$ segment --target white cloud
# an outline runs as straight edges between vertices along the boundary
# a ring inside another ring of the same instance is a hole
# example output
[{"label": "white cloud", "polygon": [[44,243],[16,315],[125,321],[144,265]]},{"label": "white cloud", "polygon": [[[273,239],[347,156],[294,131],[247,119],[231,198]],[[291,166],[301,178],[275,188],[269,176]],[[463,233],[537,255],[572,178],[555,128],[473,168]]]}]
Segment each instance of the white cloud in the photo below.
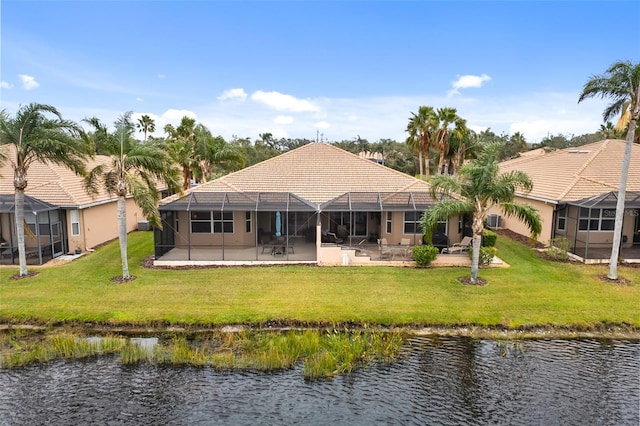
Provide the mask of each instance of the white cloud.
[{"label": "white cloud", "polygon": [[35,79],[33,76],[22,74],[17,75],[20,79],[22,83],[23,88],[26,90],[31,90],[39,87],[40,85]]},{"label": "white cloud", "polygon": [[166,74],[161,74],[163,73],[157,75],[158,80],[159,79],[164,79],[166,78]]},{"label": "white cloud", "polygon": [[271,107],[279,111],[306,112],[311,112],[318,111],[319,107],[307,100],[302,99],[298,99],[292,96],[273,91],[272,92],[256,91],[251,95],[251,99],[257,102]]},{"label": "white cloud", "polygon": [[294,119],[292,116],[284,116],[280,115],[276,117],[275,117],[273,121],[277,124],[289,124],[293,123]]},{"label": "white cloud", "polygon": [[223,101],[228,100],[239,100],[244,101],[247,97],[248,96],[246,92],[245,92],[243,88],[235,88],[224,91],[217,99]]},{"label": "white cloud", "polygon": [[480,76],[472,75],[467,75],[459,76],[457,80],[452,83],[453,89],[448,92],[448,95],[451,96],[455,94],[460,94],[459,89],[472,88],[481,88],[485,81],[490,81],[491,77],[484,73]]},{"label": "white cloud", "polygon": [[315,127],[319,129],[325,129],[330,127],[331,126],[330,123],[329,123],[325,121],[323,121],[315,123]]},{"label": "white cloud", "polygon": [[187,110],[169,109],[161,115],[161,119],[171,122],[175,121],[179,121],[185,116],[192,118],[197,120],[197,115],[195,112]]},{"label": "white cloud", "polygon": [[143,98],[139,97],[137,97],[136,100],[138,102],[142,102],[144,101]]},{"label": "white cloud", "polygon": [[6,89],[10,89],[13,88],[13,85],[5,81],[0,81],[0,88]]}]

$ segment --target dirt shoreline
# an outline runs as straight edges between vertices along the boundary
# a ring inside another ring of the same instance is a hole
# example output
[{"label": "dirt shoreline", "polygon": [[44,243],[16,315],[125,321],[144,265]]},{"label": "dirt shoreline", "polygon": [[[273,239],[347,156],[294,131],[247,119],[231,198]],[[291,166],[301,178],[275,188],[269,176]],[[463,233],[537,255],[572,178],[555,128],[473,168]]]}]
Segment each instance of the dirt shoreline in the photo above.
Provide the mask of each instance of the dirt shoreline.
[{"label": "dirt shoreline", "polygon": [[21,323],[0,323],[0,333],[14,330],[53,333],[100,334],[114,334],[134,336],[151,336],[179,334],[194,335],[213,333],[300,331],[309,329],[348,331],[361,330],[402,333],[410,337],[467,337],[477,339],[515,340],[520,339],[609,339],[640,340],[640,328],[624,325],[599,325],[591,327],[541,326],[531,326],[519,328],[492,327],[473,325],[464,326],[414,325],[395,326],[366,324],[344,323],[327,324],[289,323],[279,321],[260,324],[194,325],[168,324],[146,325],[121,324],[75,323],[53,324]]}]

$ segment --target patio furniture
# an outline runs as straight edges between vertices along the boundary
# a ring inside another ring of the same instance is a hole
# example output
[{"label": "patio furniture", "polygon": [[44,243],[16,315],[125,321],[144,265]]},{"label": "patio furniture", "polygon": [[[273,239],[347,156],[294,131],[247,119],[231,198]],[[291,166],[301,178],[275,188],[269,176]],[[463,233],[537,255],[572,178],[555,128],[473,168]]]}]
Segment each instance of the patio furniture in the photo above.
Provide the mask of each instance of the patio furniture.
[{"label": "patio furniture", "polygon": [[380,255],[380,259],[389,258],[393,255],[391,248],[388,243],[385,237],[381,239],[378,239],[379,251]]},{"label": "patio furniture", "polygon": [[462,241],[458,243],[455,243],[451,246],[442,250],[442,253],[460,253],[468,251],[472,243],[472,237],[466,236],[462,239]]}]

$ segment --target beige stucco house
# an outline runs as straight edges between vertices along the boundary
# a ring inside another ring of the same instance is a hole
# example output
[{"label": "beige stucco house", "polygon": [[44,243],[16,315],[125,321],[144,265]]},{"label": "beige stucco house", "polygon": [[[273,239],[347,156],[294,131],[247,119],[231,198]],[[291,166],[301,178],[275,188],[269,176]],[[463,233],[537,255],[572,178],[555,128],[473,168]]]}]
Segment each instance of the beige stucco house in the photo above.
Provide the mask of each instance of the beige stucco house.
[{"label": "beige stucco house", "polygon": [[[84,191],[82,184],[82,178],[64,167],[49,163],[34,162],[28,170],[28,184],[25,194],[25,246],[27,253],[27,262],[31,264],[40,264],[67,253],[83,252],[111,240],[117,238],[117,198],[104,192],[93,198]],[[5,264],[18,263],[16,234],[15,230],[13,172],[10,164],[8,160],[0,169],[0,253],[0,261]],[[127,199],[127,231],[137,230],[139,222],[144,222],[144,217],[132,199]],[[88,170],[100,163],[108,161],[108,157],[98,156],[87,164]]]},{"label": "beige stucco house", "polygon": [[[535,155],[527,155],[500,163],[501,173],[519,169],[529,175],[535,185],[529,194],[518,194],[518,201],[529,203],[538,209],[543,219],[543,226],[539,241],[546,244],[557,236],[566,236],[571,244],[571,252],[578,258],[588,263],[608,262],[611,252],[617,196],[625,146],[625,140],[604,140],[596,143]],[[640,146],[634,144],[627,182],[627,190],[622,235],[621,257],[627,260],[640,259]],[[522,235],[528,235],[527,227],[515,218],[503,217],[496,211],[489,219],[489,225],[510,229]]]},{"label": "beige stucco house", "polygon": [[[162,200],[159,207],[163,221],[163,231],[155,230],[155,265],[218,264],[259,264],[300,262],[325,265],[411,262],[410,246],[423,243],[419,221],[421,214],[436,202],[429,196],[429,188],[426,182],[347,152],[330,144],[311,143],[255,165],[193,188],[184,193]],[[456,219],[441,224],[441,231],[449,234],[451,242],[459,241],[462,232]]]}]

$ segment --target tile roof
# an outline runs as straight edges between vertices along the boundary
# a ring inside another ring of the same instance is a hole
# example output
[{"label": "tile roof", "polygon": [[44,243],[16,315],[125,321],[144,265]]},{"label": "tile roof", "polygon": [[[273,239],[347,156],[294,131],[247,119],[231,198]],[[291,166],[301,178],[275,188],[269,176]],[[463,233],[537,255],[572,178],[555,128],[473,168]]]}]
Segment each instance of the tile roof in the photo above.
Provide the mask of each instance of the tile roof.
[{"label": "tile roof", "polygon": [[[575,201],[611,191],[618,191],[626,141],[614,139],[610,139],[577,147],[558,150],[542,155],[524,156],[500,163],[501,172],[516,170],[524,171],[532,180],[534,184],[533,189],[527,196],[553,201]],[[634,144],[632,150],[632,157],[627,178],[627,191],[640,191],[640,145]]]},{"label": "tile roof", "polygon": [[[324,203],[348,192],[388,192],[429,191],[429,186],[426,182],[350,153],[330,144],[320,143],[311,143],[212,181],[203,184],[186,191],[185,196],[192,192],[291,192],[310,202],[319,204]],[[176,195],[163,200],[162,204],[175,200]]]},{"label": "tile roof", "polygon": [[[77,175],[65,167],[48,162],[44,163],[37,161],[31,164],[27,173],[28,184],[25,193],[30,196],[57,206],[70,207],[81,207],[97,203],[108,202],[117,198],[102,191],[93,198],[83,190],[83,178]],[[13,177],[14,173],[11,164],[11,158],[16,156],[12,151],[0,169],[0,194],[14,194]],[[106,164],[110,158],[106,156],[96,156],[96,158],[89,160],[86,165],[87,171],[100,164]]]}]

